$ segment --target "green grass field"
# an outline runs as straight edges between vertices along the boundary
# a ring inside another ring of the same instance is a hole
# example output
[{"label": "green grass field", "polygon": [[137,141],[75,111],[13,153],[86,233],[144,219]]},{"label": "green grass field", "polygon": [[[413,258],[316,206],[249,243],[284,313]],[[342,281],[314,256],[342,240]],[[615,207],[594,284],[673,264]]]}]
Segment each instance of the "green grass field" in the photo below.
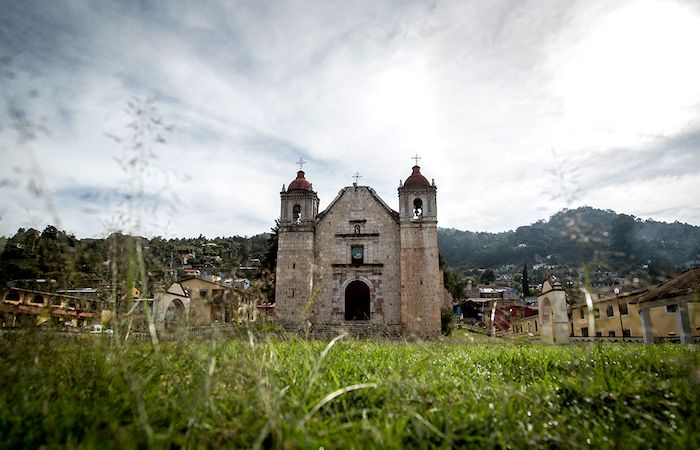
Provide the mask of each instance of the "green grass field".
[{"label": "green grass field", "polygon": [[159,350],[144,342],[117,345],[111,340],[88,335],[62,340],[46,332],[0,336],[0,446],[7,448],[207,448],[431,448],[700,448],[700,353],[697,346],[620,344],[560,347],[483,343],[460,334],[438,342],[419,343],[362,341],[345,338],[331,344],[327,341],[307,341],[297,338],[268,340],[260,338],[161,343]]}]

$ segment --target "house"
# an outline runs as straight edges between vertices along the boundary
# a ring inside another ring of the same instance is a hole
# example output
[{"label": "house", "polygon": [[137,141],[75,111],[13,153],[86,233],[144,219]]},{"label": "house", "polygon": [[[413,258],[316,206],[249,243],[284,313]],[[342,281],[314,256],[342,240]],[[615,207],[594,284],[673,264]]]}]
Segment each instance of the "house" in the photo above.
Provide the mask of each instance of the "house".
[{"label": "house", "polygon": [[[695,268],[684,272],[660,285],[654,289],[642,294],[631,302],[639,311],[641,332],[645,343],[651,343],[660,330],[665,331],[674,329],[667,334],[676,333],[682,343],[697,342],[700,337],[700,268]],[[656,309],[657,314],[653,314]]]},{"label": "house", "polygon": [[241,320],[250,321],[257,320],[257,305],[259,298],[248,290],[244,290],[217,282],[209,281],[199,277],[191,277],[181,280],[179,283],[189,295],[190,300],[189,313],[189,323],[193,326],[205,326],[214,323],[222,323],[237,322]]}]

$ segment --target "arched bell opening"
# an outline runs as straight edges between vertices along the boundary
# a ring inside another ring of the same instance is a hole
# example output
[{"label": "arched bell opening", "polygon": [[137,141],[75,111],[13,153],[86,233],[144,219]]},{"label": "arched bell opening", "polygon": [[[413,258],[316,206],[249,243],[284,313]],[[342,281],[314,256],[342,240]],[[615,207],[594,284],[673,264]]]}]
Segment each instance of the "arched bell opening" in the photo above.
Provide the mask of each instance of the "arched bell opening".
[{"label": "arched bell opening", "polygon": [[422,218],[423,214],[423,207],[422,200],[419,198],[415,198],[413,204],[413,217],[414,219],[418,219]]}]

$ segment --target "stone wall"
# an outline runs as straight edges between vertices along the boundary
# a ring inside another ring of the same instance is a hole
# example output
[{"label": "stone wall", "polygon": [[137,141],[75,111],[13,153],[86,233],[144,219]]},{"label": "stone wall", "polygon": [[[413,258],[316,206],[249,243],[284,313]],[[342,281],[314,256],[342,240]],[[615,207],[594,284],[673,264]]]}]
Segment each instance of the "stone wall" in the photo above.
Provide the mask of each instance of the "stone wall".
[{"label": "stone wall", "polygon": [[353,322],[345,322],[341,324],[312,324],[309,328],[293,327],[287,327],[285,331],[296,335],[318,339],[331,339],[344,333],[352,337],[361,338],[400,339],[404,339],[407,337],[400,325],[393,325]]},{"label": "stone wall", "polygon": [[[313,322],[317,324],[345,324],[345,289],[350,282],[359,279],[370,287],[370,323],[377,325],[398,325],[400,321],[399,244],[398,223],[389,210],[370,188],[359,186],[345,188],[316,225],[315,247],[316,259],[314,279],[314,287],[319,291],[312,308]],[[364,249],[363,264],[353,265],[351,258],[351,245],[361,245]]]},{"label": "stone wall", "polygon": [[402,325],[409,334],[416,334],[422,336],[432,336],[440,333],[440,310],[443,300],[443,286],[439,268],[437,241],[437,226],[420,223],[402,223],[401,232],[401,293],[402,305],[401,309]]},{"label": "stone wall", "polygon": [[278,254],[276,274],[276,289],[275,293],[277,318],[280,323],[300,324],[304,322],[303,311],[307,304],[311,300],[313,293],[314,249],[314,236],[313,225],[291,225],[280,228],[278,246]]}]

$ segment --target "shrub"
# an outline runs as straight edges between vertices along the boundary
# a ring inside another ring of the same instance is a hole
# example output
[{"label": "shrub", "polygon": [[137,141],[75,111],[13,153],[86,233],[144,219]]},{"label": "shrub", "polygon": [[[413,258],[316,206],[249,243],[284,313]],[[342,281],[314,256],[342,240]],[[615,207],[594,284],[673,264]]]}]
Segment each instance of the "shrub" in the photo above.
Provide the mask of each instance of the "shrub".
[{"label": "shrub", "polygon": [[441,308],[441,333],[446,336],[448,336],[452,333],[454,318],[454,314],[452,310],[447,308]]}]

